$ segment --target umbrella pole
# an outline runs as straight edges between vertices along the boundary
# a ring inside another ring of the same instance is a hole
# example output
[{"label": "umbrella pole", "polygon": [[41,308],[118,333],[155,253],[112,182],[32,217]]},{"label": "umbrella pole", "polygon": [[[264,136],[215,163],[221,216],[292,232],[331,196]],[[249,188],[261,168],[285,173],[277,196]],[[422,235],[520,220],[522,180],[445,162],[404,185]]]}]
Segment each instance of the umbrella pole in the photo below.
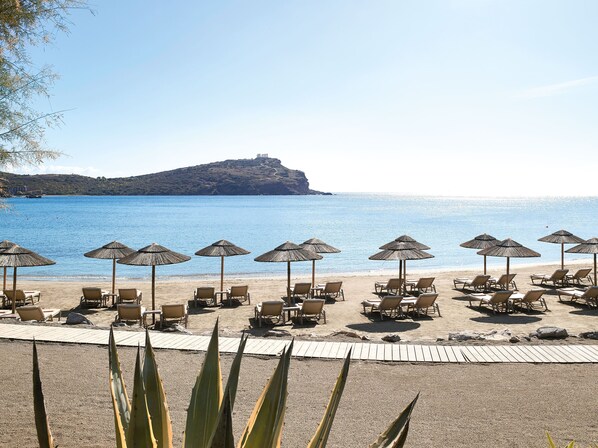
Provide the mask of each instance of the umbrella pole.
[{"label": "umbrella pole", "polygon": [[483,256],[484,260],[484,275],[488,274],[487,273],[487,264],[486,255]]},{"label": "umbrella pole", "polygon": [[13,282],[12,287],[13,287],[12,308],[12,314],[16,314],[16,298],[17,278],[17,266],[13,267]]},{"label": "umbrella pole", "polygon": [[[155,265],[152,265],[152,311],[155,310],[155,269],[156,269]],[[155,323],[155,314],[152,314],[152,323],[156,324]]]},{"label": "umbrella pole", "polygon": [[3,291],[6,290],[7,273],[7,267],[4,267],[3,280]]},{"label": "umbrella pole", "polygon": [[[116,293],[115,292],[115,285],[116,267],[116,258],[113,258],[112,277],[112,294]],[[114,301],[114,298],[113,299]]]},{"label": "umbrella pole", "polygon": [[224,291],[223,285],[224,273],[224,256],[221,256],[221,266],[220,285],[220,291]]},{"label": "umbrella pole", "polygon": [[564,243],[561,243],[561,269],[564,269]]},{"label": "umbrella pole", "polygon": [[315,281],[315,268],[316,260],[312,260],[312,287],[314,287],[316,286]]},{"label": "umbrella pole", "polygon": [[398,291],[400,296],[402,293],[402,277],[403,265],[403,261],[401,260],[399,260],[399,289]]},{"label": "umbrella pole", "polygon": [[597,280],[596,276],[597,272],[597,254],[594,254],[594,277],[593,282],[595,287],[597,284]]},{"label": "umbrella pole", "polygon": [[506,264],[507,280],[506,289],[508,292],[509,288],[509,283],[508,278],[509,280],[510,262],[510,257],[507,257],[507,266]]},{"label": "umbrella pole", "polygon": [[289,260],[287,263],[287,304],[290,305],[291,303],[291,290],[290,286],[291,280],[291,264]]}]

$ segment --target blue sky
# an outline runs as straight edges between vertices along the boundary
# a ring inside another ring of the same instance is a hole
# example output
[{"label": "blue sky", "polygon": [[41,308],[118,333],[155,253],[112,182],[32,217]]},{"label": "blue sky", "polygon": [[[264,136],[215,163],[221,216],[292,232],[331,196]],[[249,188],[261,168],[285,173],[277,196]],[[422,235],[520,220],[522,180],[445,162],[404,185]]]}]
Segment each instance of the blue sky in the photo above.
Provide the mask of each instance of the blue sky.
[{"label": "blue sky", "polygon": [[96,14],[74,12],[71,32],[35,54],[37,64],[50,63],[61,76],[50,99],[41,103],[44,110],[68,110],[63,127],[48,132],[48,144],[68,155],[30,172],[63,172],[112,177],[140,174],[234,158],[250,158],[261,152],[281,159],[286,166],[305,171],[313,188],[328,191],[358,191],[437,195],[595,195],[595,179],[588,167],[598,167],[598,52],[597,1],[452,0],[438,1],[302,1],[174,2],[105,0],[92,6]]}]

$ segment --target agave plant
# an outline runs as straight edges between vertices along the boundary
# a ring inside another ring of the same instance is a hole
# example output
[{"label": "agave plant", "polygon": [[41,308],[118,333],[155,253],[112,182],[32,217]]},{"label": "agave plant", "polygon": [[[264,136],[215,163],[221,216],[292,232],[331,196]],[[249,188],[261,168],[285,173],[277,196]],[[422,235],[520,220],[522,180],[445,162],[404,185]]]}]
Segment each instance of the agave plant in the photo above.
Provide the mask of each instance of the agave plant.
[{"label": "agave plant", "polygon": [[[114,415],[117,448],[172,448],[172,428],[166,398],[148,331],[146,333],[146,342],[142,365],[139,346],[135,365],[133,395],[129,398],[120,366],[114,335],[111,328],[109,340],[109,379]],[[218,322],[216,322],[204,360],[191,394],[183,440],[183,448],[235,448],[232,418],[242,358],[248,337],[242,337],[228,377],[227,383],[223,390],[218,343]],[[236,448],[280,448],[283,424],[286,409],[288,373],[293,345],[292,341],[283,351],[276,368],[258,400],[237,444]],[[349,352],[338,377],[324,415],[309,443],[307,448],[325,448],[349,372],[351,352]],[[403,448],[407,437],[411,415],[419,395],[415,398],[369,448]],[[37,359],[37,353],[34,340],[34,397],[36,424],[40,446],[50,448],[54,446],[45,410]]]}]

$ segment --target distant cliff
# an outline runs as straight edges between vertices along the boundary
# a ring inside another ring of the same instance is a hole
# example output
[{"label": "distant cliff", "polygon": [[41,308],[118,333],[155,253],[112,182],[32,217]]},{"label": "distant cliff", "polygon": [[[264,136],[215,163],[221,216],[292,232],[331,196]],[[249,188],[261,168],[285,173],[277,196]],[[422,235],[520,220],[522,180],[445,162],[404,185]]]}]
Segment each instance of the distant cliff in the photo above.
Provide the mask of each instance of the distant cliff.
[{"label": "distant cliff", "polygon": [[324,194],[310,189],[308,180],[302,171],[288,169],[282,165],[280,160],[273,158],[260,157],[253,159],[230,160],[183,168],[151,174],[120,178],[90,177],[78,175],[53,174],[31,175],[20,175],[8,173],[0,173],[6,191],[14,195],[34,191],[39,191],[47,195],[301,195]]}]

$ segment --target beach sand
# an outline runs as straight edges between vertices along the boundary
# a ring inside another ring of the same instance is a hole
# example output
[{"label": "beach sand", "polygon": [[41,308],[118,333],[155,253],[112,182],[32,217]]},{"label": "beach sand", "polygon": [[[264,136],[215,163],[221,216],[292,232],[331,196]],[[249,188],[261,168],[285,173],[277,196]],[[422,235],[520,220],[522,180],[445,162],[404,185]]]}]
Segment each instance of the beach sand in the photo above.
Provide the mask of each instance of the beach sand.
[{"label": "beach sand", "polygon": [[[434,341],[438,338],[448,339],[449,333],[469,330],[485,332],[508,329],[515,335],[526,335],[542,326],[558,326],[566,328],[570,334],[598,330],[596,319],[598,312],[580,304],[559,303],[555,290],[549,287],[545,297],[550,311],[494,315],[490,310],[469,309],[464,292],[454,290],[452,279],[458,277],[473,277],[481,271],[468,270],[407,273],[409,279],[433,275],[439,296],[438,300],[442,317],[434,316],[427,318],[407,318],[380,322],[379,317],[364,316],[361,302],[365,299],[373,298],[374,282],[387,280],[390,276],[354,274],[317,277],[318,283],[342,279],[346,301],[326,304],[327,324],[301,326],[294,323],[276,326],[299,338],[323,338],[340,331],[353,332],[377,342],[387,334],[399,334],[404,341]],[[158,278],[156,289],[156,306],[169,303],[189,303],[190,316],[188,330],[195,334],[209,334],[218,318],[222,335],[233,336],[244,330],[255,336],[263,335],[269,328],[257,328],[257,323],[253,322],[255,304],[262,301],[277,299],[285,294],[286,278],[237,278],[232,275],[225,278],[225,286],[248,284],[251,295],[251,307],[246,304],[232,307],[194,307],[192,299],[194,287],[219,285],[217,279],[196,281],[192,279],[162,281]],[[79,282],[18,280],[19,288],[41,290],[41,305],[46,308],[60,308],[65,316],[71,310],[83,313],[97,326],[108,327],[114,319],[116,313],[114,309],[79,309],[79,301],[82,286],[99,286],[106,290],[110,288],[110,282]],[[515,280],[521,293],[536,287],[531,284],[529,275],[536,272],[551,273],[560,266],[555,264],[534,266],[514,264],[511,271],[517,273]],[[117,281],[117,287],[131,287],[140,289],[143,293],[143,306],[151,309],[151,281],[147,279]],[[570,265],[571,273],[580,267],[589,267],[588,262],[576,265]],[[295,277],[292,282],[310,281],[309,277]],[[487,273],[498,276],[504,271],[494,270]]]},{"label": "beach sand", "polygon": [[[328,447],[368,447],[420,390],[421,397],[414,413],[408,447],[546,447],[546,430],[562,443],[574,438],[584,447],[598,440],[596,367],[592,365],[550,365],[514,364],[480,365],[384,363],[354,361]],[[409,277],[435,276],[442,317],[380,321],[363,315],[360,301],[372,297],[373,284],[390,276],[342,275],[319,277],[319,281],[342,280],[346,301],[327,305],[328,323],[303,327],[293,324],[278,326],[298,338],[326,338],[338,331],[350,331],[377,341],[386,334],[397,333],[405,341],[434,341],[439,338],[447,339],[450,332],[469,330],[486,332],[508,328],[515,334],[525,335],[541,326],[554,325],[563,327],[573,334],[597,329],[596,320],[598,312],[583,306],[560,303],[550,287],[546,298],[551,312],[516,313],[505,316],[468,308],[462,292],[452,289],[453,277],[476,275],[476,271],[448,272],[419,272]],[[95,447],[114,446],[113,419],[108,386],[107,349],[103,347],[44,343],[39,345],[42,378],[51,424],[58,443],[65,447]],[[0,419],[0,447],[36,447],[31,394],[31,343],[0,341],[2,392]],[[342,362],[338,360],[293,360],[291,365],[288,406],[283,442],[286,447],[304,447],[317,427]],[[268,330],[253,328],[253,303],[282,296],[286,287],[284,278],[246,279],[229,276],[225,285],[248,284],[252,295],[252,306],[243,305],[230,308],[190,308],[189,330],[195,334],[209,334],[219,317],[222,336],[238,335],[244,329],[255,337]],[[204,356],[200,353],[157,350],[157,357],[171,409],[176,447],[180,446],[190,392]],[[243,362],[238,396],[234,414],[234,434],[238,439],[257,398],[276,365],[277,359],[246,356]],[[110,309],[81,310],[77,307],[83,284],[79,282],[21,280],[18,287],[41,290],[43,307],[81,311],[99,326],[109,327],[116,312]],[[190,301],[194,287],[216,285],[217,281],[157,281],[157,305]],[[528,277],[531,272],[551,272],[559,266],[516,266],[518,288],[522,291],[532,288]],[[131,392],[135,350],[121,347],[121,362]],[[146,307],[151,303],[150,280],[119,281],[118,286],[141,288]],[[225,378],[232,358],[225,354],[222,358]],[[87,283],[108,289],[109,284]]]},{"label": "beach sand", "polygon": [[[377,437],[420,390],[421,395],[414,412],[407,446],[414,448],[443,447],[519,447],[523,448],[546,447],[546,430],[558,441],[558,447],[574,437],[582,448],[598,441],[596,365],[475,365],[387,364],[357,361],[351,364],[348,380],[329,440],[329,447],[367,447]],[[113,416],[109,392],[106,347],[51,344],[38,344],[41,373],[50,424],[57,443],[62,447],[114,447]],[[0,341],[2,392],[0,419],[0,446],[8,448],[37,447],[32,405],[31,366],[31,343]],[[293,359],[290,365],[288,406],[283,431],[283,447],[305,447],[316,429],[343,361],[305,360]],[[180,446],[192,387],[204,357],[203,353],[157,350],[157,358],[173,420],[174,446]],[[233,418],[235,439],[239,438],[258,396],[275,368],[277,360],[245,356],[242,364],[239,387]],[[135,349],[119,348],[121,363],[131,394]],[[232,358],[225,354],[222,361],[225,380]]]}]

